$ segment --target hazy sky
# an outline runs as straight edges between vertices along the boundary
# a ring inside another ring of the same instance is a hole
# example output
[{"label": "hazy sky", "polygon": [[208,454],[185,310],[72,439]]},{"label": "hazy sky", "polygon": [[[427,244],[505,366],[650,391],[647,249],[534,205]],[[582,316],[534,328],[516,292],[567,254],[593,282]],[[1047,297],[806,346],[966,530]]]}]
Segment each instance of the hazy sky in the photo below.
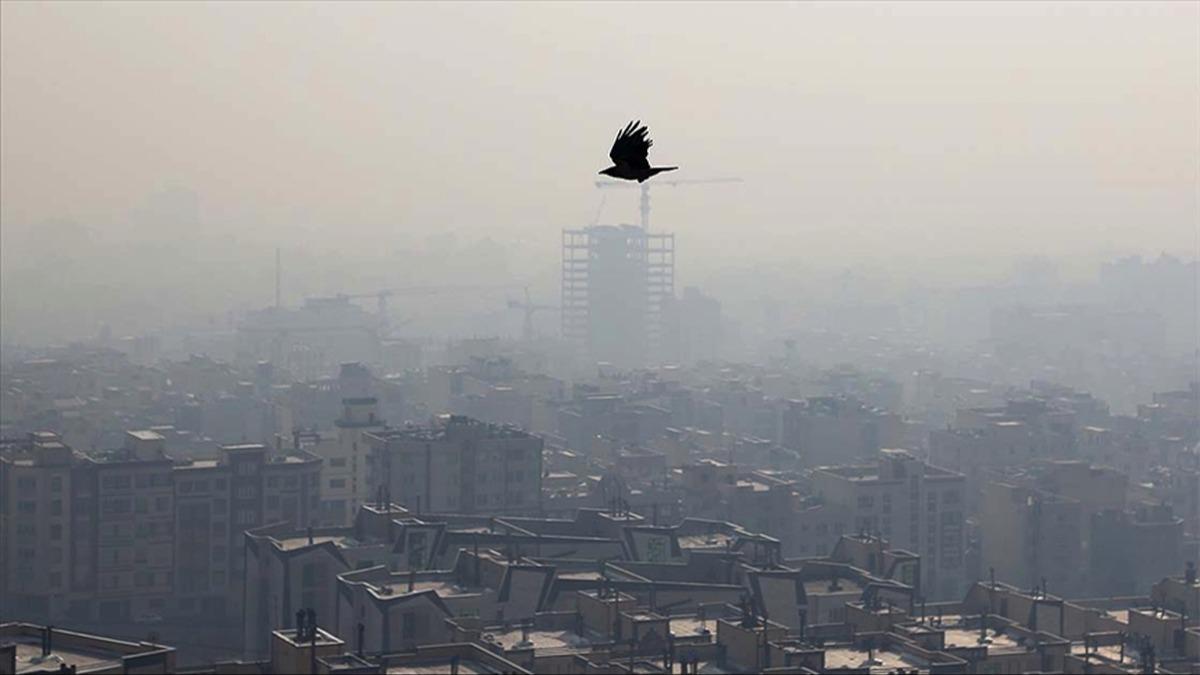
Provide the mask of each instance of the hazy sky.
[{"label": "hazy sky", "polygon": [[[371,3],[32,3],[0,2],[0,189],[4,228],[66,215],[103,230],[110,239],[128,235],[127,215],[163,186],[187,186],[200,196],[201,226],[266,241],[304,234],[314,246],[345,240],[381,242],[439,230],[525,239],[555,250],[559,227],[588,224],[601,201],[593,182],[617,130],[632,117],[650,124],[653,162],[682,166],[676,177],[741,176],[745,184],[656,190],[654,225],[675,230],[694,261],[757,256],[873,260],[1004,253],[1099,254],[1122,251],[1194,253],[1197,241],[1200,140],[1200,3],[877,3],[797,4]],[[602,221],[636,219],[636,193],[610,194]]]}]

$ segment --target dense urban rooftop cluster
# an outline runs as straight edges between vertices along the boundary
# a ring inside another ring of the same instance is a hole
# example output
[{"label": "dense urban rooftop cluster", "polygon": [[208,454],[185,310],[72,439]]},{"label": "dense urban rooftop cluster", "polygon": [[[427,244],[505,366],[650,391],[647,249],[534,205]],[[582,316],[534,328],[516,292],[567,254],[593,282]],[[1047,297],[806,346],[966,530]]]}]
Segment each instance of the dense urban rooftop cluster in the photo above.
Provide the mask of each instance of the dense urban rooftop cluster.
[{"label": "dense urban rooftop cluster", "polygon": [[603,364],[586,375],[541,370],[535,343],[475,340],[452,344],[441,363],[391,371],[379,363],[346,362],[331,377],[310,377],[258,356],[155,358],[88,343],[4,363],[0,377],[0,673],[77,672],[622,672],[1196,672],[1200,665],[1200,383],[1194,382],[1118,409],[1102,397],[1043,377],[1022,382],[951,376],[927,367],[892,370],[806,364],[793,351],[758,366],[714,360],[632,369]]}]

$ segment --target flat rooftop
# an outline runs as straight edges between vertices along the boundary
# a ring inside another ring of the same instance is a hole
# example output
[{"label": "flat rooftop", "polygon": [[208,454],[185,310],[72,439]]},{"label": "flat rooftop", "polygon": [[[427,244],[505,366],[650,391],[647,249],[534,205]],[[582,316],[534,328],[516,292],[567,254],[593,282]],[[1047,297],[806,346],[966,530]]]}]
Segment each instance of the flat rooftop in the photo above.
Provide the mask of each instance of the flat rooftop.
[{"label": "flat rooftop", "polygon": [[141,441],[160,441],[165,439],[162,435],[155,431],[149,430],[131,430],[126,432],[127,435]]},{"label": "flat rooftop", "polygon": [[1122,651],[1121,645],[1089,646],[1082,642],[1072,642],[1070,654],[1082,657],[1086,654],[1092,654],[1089,660],[1117,664],[1124,664],[1129,667],[1133,667],[1140,663],[1140,653],[1134,644],[1128,642]]},{"label": "flat rooftop", "polygon": [[900,668],[909,669],[916,668],[928,673],[928,664],[905,653],[886,649],[877,649],[872,652],[852,646],[832,646],[825,649],[825,670],[844,669],[865,669],[870,673],[890,673]]},{"label": "flat rooftop", "polygon": [[[471,595],[472,593],[452,581],[439,579],[416,579],[412,585],[412,590],[409,589],[408,574],[395,574],[389,582],[371,581],[366,583],[368,589],[375,595],[382,598],[398,597],[413,593],[433,591],[440,597],[446,597],[462,595]],[[385,588],[391,589],[385,593]]]},{"label": "flat rooftop", "polygon": [[[411,663],[386,668],[386,673],[391,674],[432,675],[451,675],[452,667],[448,660],[436,660],[427,662]],[[457,665],[457,672],[461,675],[483,675],[498,672],[483,664],[473,660],[460,660]]]},{"label": "flat rooftop", "polygon": [[986,642],[980,643],[980,631],[978,626],[971,627],[961,620],[957,622],[949,622],[953,625],[944,628],[944,644],[946,648],[956,647],[971,648],[986,646],[989,652],[998,654],[1011,653],[1022,653],[1028,651],[1026,647],[1007,634],[988,628],[984,633]]},{"label": "flat rooftop", "polygon": [[676,616],[669,617],[669,632],[677,638],[692,637],[707,635],[715,637],[716,624],[715,619],[710,618],[702,622],[699,618],[699,616]]},{"label": "flat rooftop", "polygon": [[700,549],[723,548],[729,543],[733,543],[734,537],[727,534],[718,532],[710,534],[706,533],[702,534],[679,536],[678,541],[680,547],[686,549]]},{"label": "flat rooftop", "polygon": [[484,635],[491,635],[494,640],[494,644],[501,646],[506,651],[531,647],[535,650],[580,650],[591,649],[592,642],[571,631],[563,630],[529,630],[528,635],[528,645],[522,645],[523,633],[520,628],[495,628],[482,630]]},{"label": "flat rooftop", "polygon": [[48,656],[43,658],[40,639],[22,636],[13,638],[5,637],[0,640],[4,644],[16,643],[16,667],[15,671],[18,675],[28,672],[56,672],[62,665],[73,666],[79,671],[87,671],[101,668],[120,667],[122,661],[121,656],[104,650],[68,649],[54,649]]},{"label": "flat rooftop", "polygon": [[348,538],[341,536],[314,536],[311,540],[306,536],[297,536],[274,540],[277,546],[284,551],[289,551],[299,549],[311,545],[316,545],[328,542],[332,542],[338,545],[344,545]]}]

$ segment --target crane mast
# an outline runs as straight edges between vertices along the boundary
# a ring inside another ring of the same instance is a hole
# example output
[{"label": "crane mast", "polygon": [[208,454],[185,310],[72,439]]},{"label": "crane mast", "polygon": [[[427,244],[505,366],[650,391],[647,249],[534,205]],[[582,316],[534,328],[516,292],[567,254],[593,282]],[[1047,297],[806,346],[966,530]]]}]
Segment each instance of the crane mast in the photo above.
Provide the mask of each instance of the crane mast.
[{"label": "crane mast", "polygon": [[[640,189],[639,207],[640,225],[643,229],[648,231],[650,216],[650,182],[645,182],[635,185],[627,182],[609,181],[596,181],[595,186],[600,189],[628,189],[636,187]],[[732,177],[724,178],[692,179],[658,180],[654,184],[675,187],[682,185],[743,182],[741,178]]]}]

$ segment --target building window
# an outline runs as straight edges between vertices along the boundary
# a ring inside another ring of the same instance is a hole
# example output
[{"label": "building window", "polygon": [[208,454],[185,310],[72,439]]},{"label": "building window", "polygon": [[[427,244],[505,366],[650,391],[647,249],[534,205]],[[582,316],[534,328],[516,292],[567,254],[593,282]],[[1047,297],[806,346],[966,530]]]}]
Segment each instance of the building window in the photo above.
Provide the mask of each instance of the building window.
[{"label": "building window", "polygon": [[131,500],[126,498],[105,499],[103,510],[105,514],[122,514],[129,513],[131,509]]},{"label": "building window", "polygon": [[50,526],[50,539],[56,541],[62,539],[63,526],[59,524],[54,524]]},{"label": "building window", "polygon": [[330,479],[329,484],[330,489],[344,489],[346,483],[345,479],[339,479]]},{"label": "building window", "polygon": [[331,458],[329,461],[331,467],[340,468],[346,466],[346,458]]},{"label": "building window", "polygon": [[102,482],[104,489],[109,490],[126,490],[130,488],[131,484],[131,477],[126,475],[127,476],[106,476]]},{"label": "building window", "polygon": [[63,483],[62,481],[62,477],[58,476],[53,476],[50,480],[50,490],[53,492],[61,492]]},{"label": "building window", "polygon": [[30,515],[36,513],[36,502],[31,500],[25,500],[17,502],[17,509],[18,513]]},{"label": "building window", "polygon": [[874,504],[874,500],[873,496],[865,495],[867,496],[859,496],[857,500],[858,508],[863,509],[868,509],[873,508]]},{"label": "building window", "polygon": [[169,510],[169,499],[164,496],[160,496],[155,498],[155,511],[160,513],[165,512]]}]

